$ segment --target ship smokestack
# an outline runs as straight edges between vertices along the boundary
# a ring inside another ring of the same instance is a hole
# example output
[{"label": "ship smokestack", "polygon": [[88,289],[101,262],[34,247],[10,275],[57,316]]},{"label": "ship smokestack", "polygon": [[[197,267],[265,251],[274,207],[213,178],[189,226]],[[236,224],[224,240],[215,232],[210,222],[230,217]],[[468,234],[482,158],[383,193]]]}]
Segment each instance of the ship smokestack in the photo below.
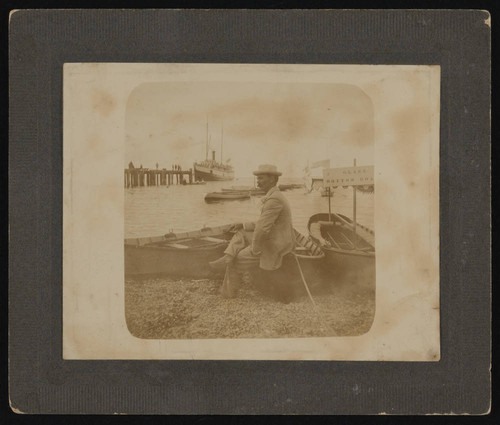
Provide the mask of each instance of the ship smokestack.
[{"label": "ship smokestack", "polygon": [[212,160],[215,161],[215,150],[213,150],[212,153]]}]

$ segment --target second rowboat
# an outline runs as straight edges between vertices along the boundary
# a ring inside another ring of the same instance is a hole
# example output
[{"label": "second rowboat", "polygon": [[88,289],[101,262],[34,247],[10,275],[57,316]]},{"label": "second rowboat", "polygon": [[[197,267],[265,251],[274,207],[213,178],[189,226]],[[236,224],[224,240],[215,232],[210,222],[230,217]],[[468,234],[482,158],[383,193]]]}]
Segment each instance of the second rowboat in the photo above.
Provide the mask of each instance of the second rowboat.
[{"label": "second rowboat", "polygon": [[250,198],[250,192],[247,191],[243,192],[215,192],[207,193],[204,198],[206,202],[214,202],[228,200],[241,200]]}]

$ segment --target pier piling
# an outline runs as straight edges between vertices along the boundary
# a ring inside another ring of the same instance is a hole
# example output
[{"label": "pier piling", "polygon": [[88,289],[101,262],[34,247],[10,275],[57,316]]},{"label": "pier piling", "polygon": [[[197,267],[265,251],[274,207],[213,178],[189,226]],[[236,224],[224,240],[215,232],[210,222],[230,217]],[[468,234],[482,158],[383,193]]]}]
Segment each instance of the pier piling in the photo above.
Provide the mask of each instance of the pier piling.
[{"label": "pier piling", "polygon": [[175,179],[177,184],[182,184],[186,175],[190,185],[193,183],[193,172],[192,168],[186,171],[180,170],[176,170],[158,169],[152,170],[145,168],[129,168],[124,170],[124,187],[129,188],[151,186],[168,186],[173,184]]}]

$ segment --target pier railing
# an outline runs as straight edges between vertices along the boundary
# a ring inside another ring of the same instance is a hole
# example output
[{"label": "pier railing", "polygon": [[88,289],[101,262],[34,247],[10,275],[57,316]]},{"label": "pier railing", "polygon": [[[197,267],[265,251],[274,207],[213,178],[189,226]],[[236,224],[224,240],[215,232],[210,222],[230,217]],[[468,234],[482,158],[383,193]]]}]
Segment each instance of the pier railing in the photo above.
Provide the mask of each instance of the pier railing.
[{"label": "pier railing", "polygon": [[[124,169],[124,188],[148,186],[162,186],[160,185],[168,186],[174,184],[183,184],[183,182],[191,184],[193,183],[193,169],[185,170],[176,170],[158,169],[152,170],[145,168],[135,168],[133,169]],[[188,181],[185,180],[184,176],[187,176]]]}]

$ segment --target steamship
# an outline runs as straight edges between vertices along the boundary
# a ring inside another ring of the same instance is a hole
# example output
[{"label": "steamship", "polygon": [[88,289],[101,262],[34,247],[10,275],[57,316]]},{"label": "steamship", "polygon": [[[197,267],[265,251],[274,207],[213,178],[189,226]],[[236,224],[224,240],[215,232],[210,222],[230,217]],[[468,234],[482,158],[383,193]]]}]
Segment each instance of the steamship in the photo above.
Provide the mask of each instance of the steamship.
[{"label": "steamship", "polygon": [[196,162],[193,165],[195,181],[230,181],[234,179],[234,168],[229,163],[228,159],[225,164],[222,159],[223,143],[223,128],[221,131],[221,158],[219,163],[215,157],[215,150],[212,150],[212,155],[211,159],[208,159],[209,142],[208,137],[208,119],[207,122],[206,154],[205,160]]}]

